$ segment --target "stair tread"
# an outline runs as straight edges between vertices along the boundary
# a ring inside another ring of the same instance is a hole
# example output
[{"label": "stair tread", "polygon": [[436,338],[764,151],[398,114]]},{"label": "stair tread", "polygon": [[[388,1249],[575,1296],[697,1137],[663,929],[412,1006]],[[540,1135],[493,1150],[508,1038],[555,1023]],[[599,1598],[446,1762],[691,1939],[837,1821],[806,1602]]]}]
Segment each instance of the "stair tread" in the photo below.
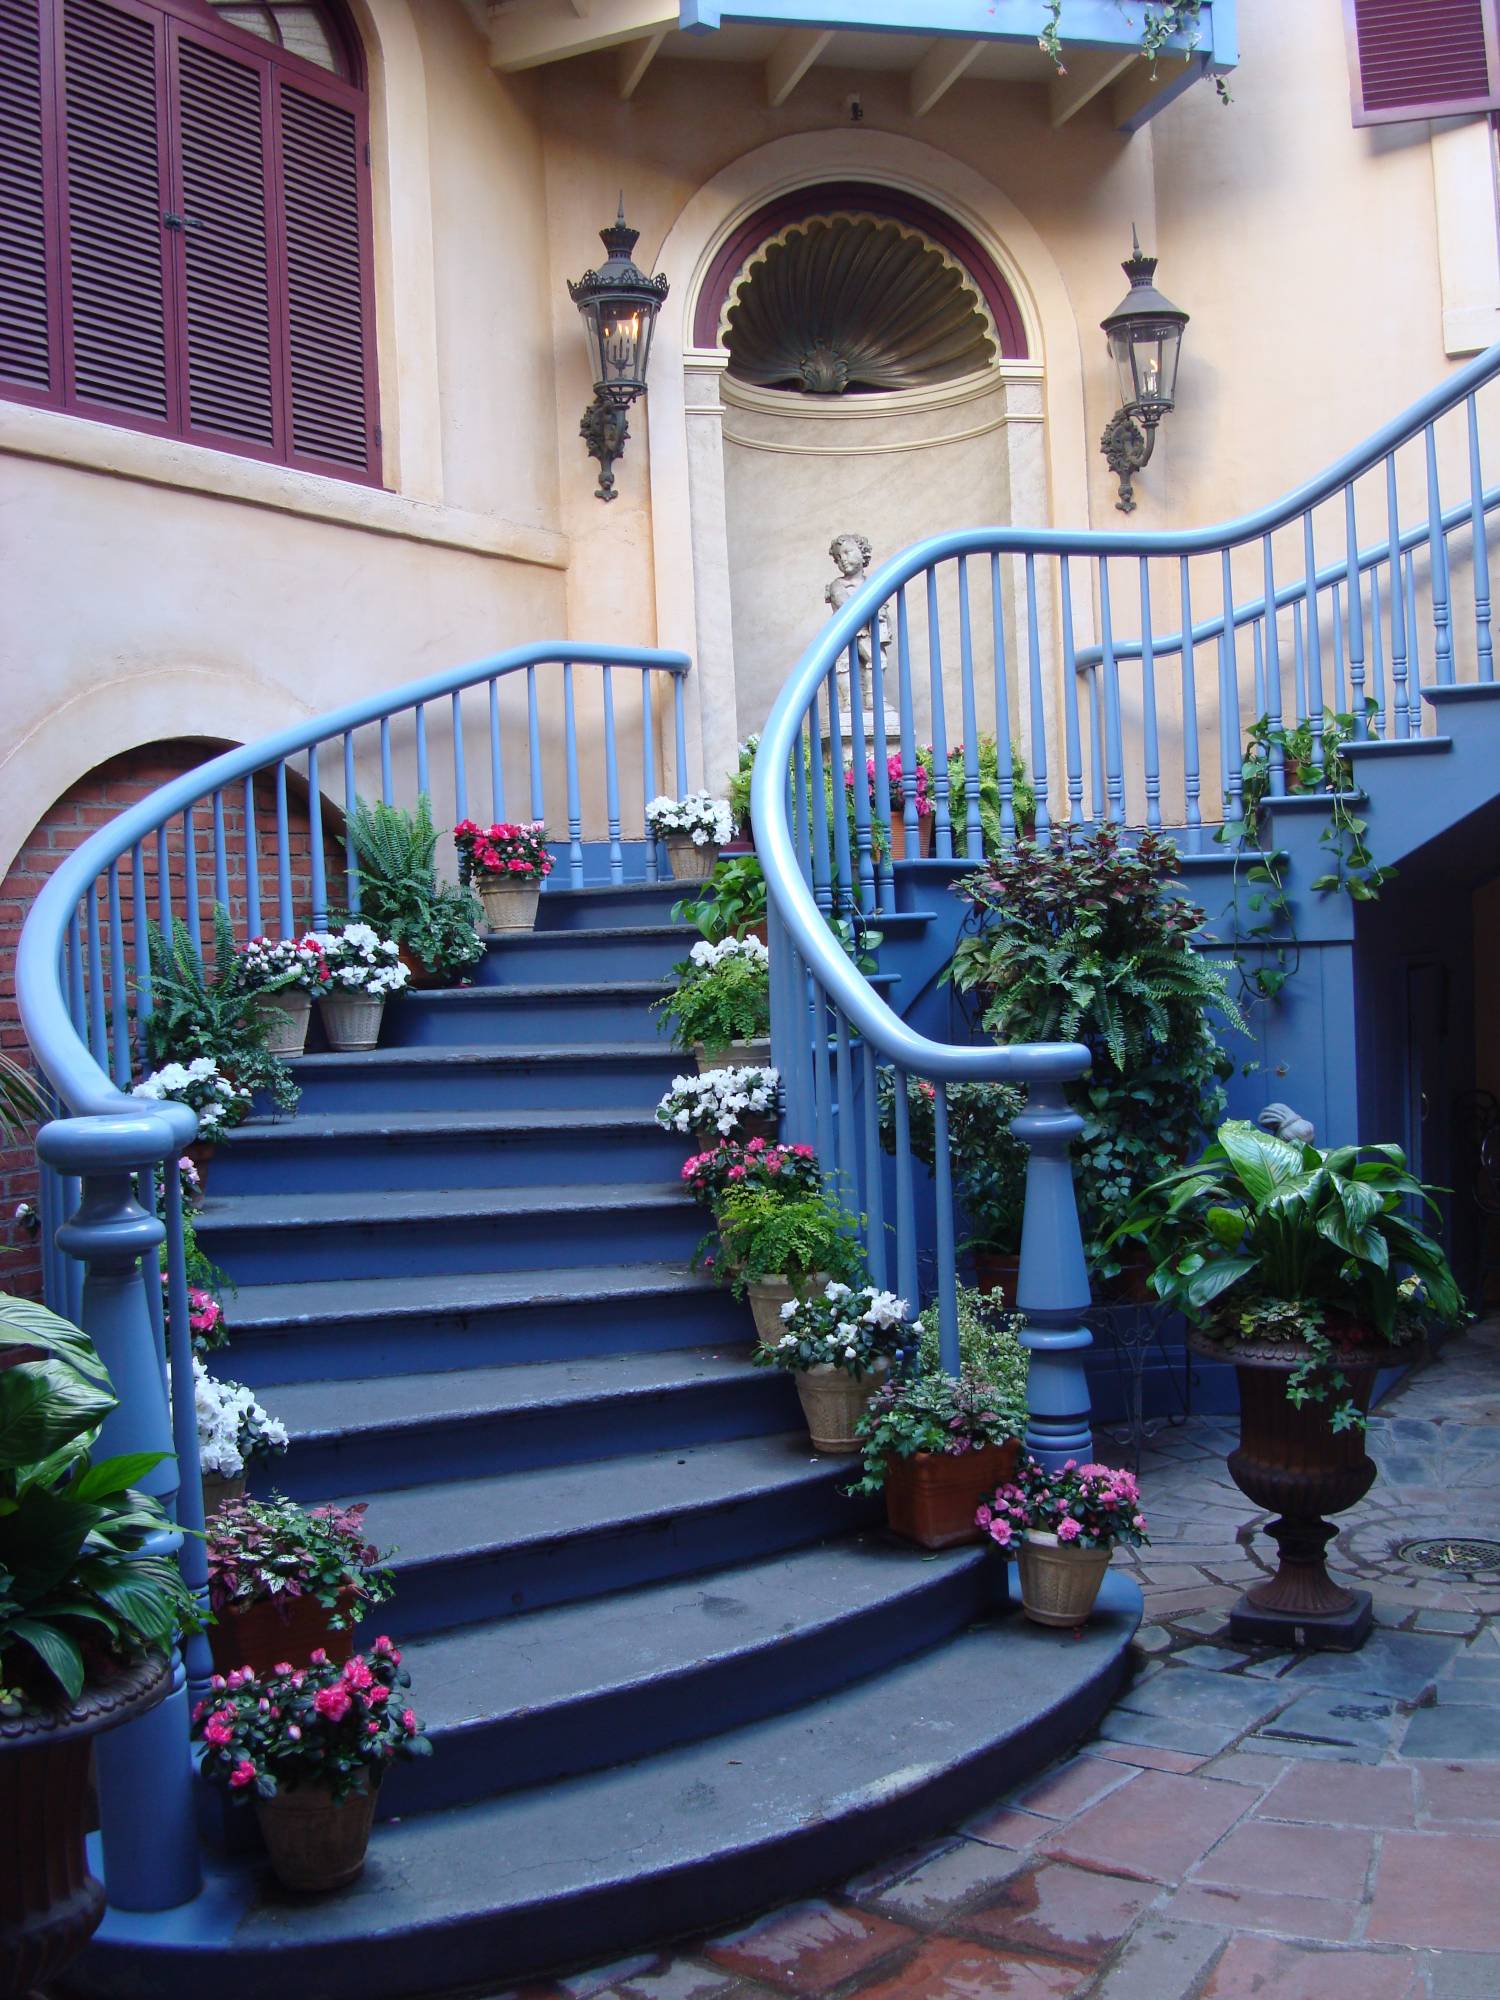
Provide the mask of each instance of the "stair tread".
[{"label": "stair tread", "polygon": [[573,1130],[638,1131],[660,1129],[651,1110],[605,1107],[592,1108],[472,1109],[434,1109],[300,1112],[288,1119],[255,1118],[228,1134],[221,1143],[229,1147],[267,1139],[322,1142],[337,1137],[377,1139],[394,1137]]},{"label": "stair tread", "polygon": [[771,1492],[847,1479],[850,1464],[812,1454],[805,1431],[669,1448],[606,1460],[536,1468],[388,1490],[370,1496],[364,1523],[372,1541],[397,1549],[392,1562],[399,1581],[402,1570],[436,1560],[459,1560],[495,1549],[535,1548],[586,1533],[607,1533],[627,1522],[671,1521],[694,1509],[757,1501]]},{"label": "stair tread", "polygon": [[294,1443],[371,1431],[383,1433],[445,1419],[481,1419],[499,1414],[563,1408],[605,1398],[613,1400],[756,1376],[747,1347],[666,1350],[397,1375],[388,1374],[330,1382],[266,1383],[256,1393],[285,1423]]},{"label": "stair tread", "polygon": [[481,934],[488,949],[505,951],[522,950],[542,944],[553,945],[560,940],[571,942],[589,940],[603,943],[644,938],[690,938],[697,935],[695,927],[686,923],[668,922],[650,924],[585,926],[552,928],[543,927],[527,932],[515,932],[502,935]]},{"label": "stair tread", "polygon": [[684,1061],[681,1052],[637,1041],[606,1041],[602,1042],[544,1043],[470,1044],[425,1046],[381,1045],[373,1050],[316,1052],[289,1059],[290,1066],[297,1076],[376,1065],[382,1068],[401,1066],[434,1068],[484,1064],[496,1067],[520,1067],[548,1063],[574,1064],[615,1060],[638,1062],[645,1056],[660,1056],[664,1063]]},{"label": "stair tread", "polygon": [[607,1182],[517,1186],[403,1189],[388,1191],[323,1190],[296,1194],[235,1195],[206,1200],[197,1226],[200,1234],[217,1236],[246,1229],[302,1230],[337,1225],[388,1227],[395,1223],[440,1224],[466,1218],[692,1207],[692,1197],[679,1181],[658,1183]]},{"label": "stair tread", "polygon": [[[1063,1647],[1054,1634],[1011,1617],[988,1622],[923,1655],[802,1707],[632,1764],[375,1827],[365,1878],[339,1897],[295,1899],[273,1893],[261,1900],[253,1871],[220,1867],[200,1920],[227,1955],[326,1948],[341,1956],[351,1938],[372,1939],[384,1954],[439,1949],[450,1966],[464,1925],[483,1927],[465,1955],[503,1951],[491,1967],[505,1982],[559,1954],[557,1932],[530,1941],[530,1914],[545,1908],[564,1917],[572,1900],[606,1895],[638,1904],[658,1893],[659,1929],[685,1928],[692,1920],[698,1871],[734,1870],[734,1886],[711,1874],[715,1914],[766,1902],[764,1863],[783,1843],[800,1848],[809,1832],[870,1821],[864,1851],[877,1851],[901,1805],[979,1760],[993,1760],[988,1782],[993,1785],[1012,1744],[1019,1770],[1036,1767],[1027,1739],[1051,1716],[1076,1736],[1075,1699],[1102,1709],[1140,1610],[1136,1588],[1118,1574],[1107,1578],[1094,1619]],[[111,1913],[109,1937],[122,1945],[149,1938],[151,1921]],[[396,1992],[409,1967],[386,1960],[380,1991]]]},{"label": "stair tread", "polygon": [[646,1585],[588,1602],[562,1604],[414,1640],[402,1649],[429,1728],[438,1730],[574,1704],[606,1691],[700,1667],[709,1662],[768,1648],[899,1598],[916,1595],[950,1572],[985,1561],[985,1551],[976,1545],[934,1554],[871,1536],[806,1548],[702,1576]]},{"label": "stair tread", "polygon": [[1445,754],[1454,748],[1454,738],[1445,734],[1379,739],[1348,743],[1343,746],[1341,754],[1354,761],[1394,759],[1425,754]]},{"label": "stair tread", "polygon": [[420,1274],[240,1286],[225,1308],[236,1332],[264,1324],[300,1324],[390,1318],[547,1303],[576,1304],[690,1289],[714,1296],[719,1290],[709,1275],[683,1263],[645,1260],[638,1264],[610,1264],[497,1272]]},{"label": "stair tread", "polygon": [[[512,1005],[530,1004],[539,999],[560,1000],[614,997],[633,998],[658,997],[672,990],[674,981],[664,977],[660,979],[626,979],[591,981],[541,982],[524,986],[493,986],[481,984],[441,989],[415,989],[402,993],[401,1000],[440,1005],[489,1004]],[[559,934],[586,937],[585,932]]]}]

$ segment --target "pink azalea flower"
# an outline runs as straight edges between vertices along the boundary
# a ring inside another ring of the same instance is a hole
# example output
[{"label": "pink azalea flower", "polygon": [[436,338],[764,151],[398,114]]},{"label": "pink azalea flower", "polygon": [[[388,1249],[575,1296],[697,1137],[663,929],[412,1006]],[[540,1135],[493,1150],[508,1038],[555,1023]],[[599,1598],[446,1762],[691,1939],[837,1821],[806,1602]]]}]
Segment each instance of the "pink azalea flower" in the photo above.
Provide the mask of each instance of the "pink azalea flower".
[{"label": "pink azalea flower", "polygon": [[255,1782],[257,1774],[254,1764],[247,1760],[238,1764],[231,1773],[228,1781],[231,1788],[240,1789]]},{"label": "pink azalea flower", "polygon": [[317,1713],[335,1723],[342,1721],[348,1712],[351,1704],[351,1697],[347,1689],[340,1684],[331,1687],[318,1690],[314,1697],[314,1707]]}]

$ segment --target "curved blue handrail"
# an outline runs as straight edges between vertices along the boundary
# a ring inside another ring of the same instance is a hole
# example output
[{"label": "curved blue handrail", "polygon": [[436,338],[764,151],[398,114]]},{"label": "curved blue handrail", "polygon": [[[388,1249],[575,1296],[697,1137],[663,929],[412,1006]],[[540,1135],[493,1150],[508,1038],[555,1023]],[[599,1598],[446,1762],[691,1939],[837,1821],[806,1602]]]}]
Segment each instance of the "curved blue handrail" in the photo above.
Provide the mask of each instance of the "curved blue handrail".
[{"label": "curved blue handrail", "polygon": [[21,1018],[32,1051],[64,1105],[75,1115],[116,1112],[126,1103],[139,1112],[141,1103],[122,1092],[96,1060],[74,1023],[63,988],[61,968],[68,925],[82,898],[106,870],[175,815],[232,782],[361,727],[393,717],[475,685],[530,668],[551,664],[636,668],[684,676],[692,664],[686,654],[663,650],[546,642],[513,649],[376,694],[220,756],[168,782],[125,811],[65,857],[40,891],[24,926],[18,947],[16,979]]}]

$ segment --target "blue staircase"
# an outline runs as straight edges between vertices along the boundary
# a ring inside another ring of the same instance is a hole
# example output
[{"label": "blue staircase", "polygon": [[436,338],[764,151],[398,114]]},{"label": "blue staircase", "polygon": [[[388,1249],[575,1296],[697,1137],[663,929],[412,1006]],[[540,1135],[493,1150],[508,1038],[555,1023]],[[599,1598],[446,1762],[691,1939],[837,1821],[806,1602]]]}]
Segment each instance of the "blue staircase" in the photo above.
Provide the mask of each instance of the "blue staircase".
[{"label": "blue staircase", "polygon": [[79,1993],[261,1999],[274,1981],[296,1996],[421,1995],[612,1956],[650,1940],[726,1922],[827,1882],[961,1816],[1086,1731],[1118,1687],[1139,1601],[1123,1586],[1076,1644],[1019,1625],[999,1554],[975,1546],[933,1556],[887,1538],[878,1507],[846,1495],[851,1462],[811,1454],[791,1379],[752,1366],[750,1311],[689,1265],[705,1220],[679,1186],[684,1143],[657,1128],[651,1110],[677,1067],[647,1011],[691,934],[670,923],[673,884],[547,893],[535,935],[492,943],[472,989],[406,993],[388,1007],[381,1048],[370,1056],[311,1052],[296,1065],[304,1096],[293,1119],[251,1121],[220,1146],[198,1235],[235,1284],[228,1372],[251,1383],[293,1436],[275,1483],[301,1499],[366,1499],[371,1537],[396,1548],[397,1597],[374,1621],[401,1642],[436,1755],[391,1772],[364,1878],[345,1896],[301,1903],[269,1887],[248,1816],[228,1815],[203,1897],[149,1917],[114,1910],[74,1978]]}]

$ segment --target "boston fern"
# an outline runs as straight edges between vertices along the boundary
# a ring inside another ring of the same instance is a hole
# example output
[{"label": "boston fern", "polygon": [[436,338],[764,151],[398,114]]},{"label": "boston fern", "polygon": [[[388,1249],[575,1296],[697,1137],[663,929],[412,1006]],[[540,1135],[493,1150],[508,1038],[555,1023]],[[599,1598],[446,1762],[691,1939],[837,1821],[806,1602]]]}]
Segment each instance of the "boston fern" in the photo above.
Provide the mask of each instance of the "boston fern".
[{"label": "boston fern", "polygon": [[173,1533],[157,1502],[133,1486],[160,1461],[160,1454],[142,1453],[91,1461],[89,1451],[99,1426],[117,1403],[107,1374],[92,1344],[79,1329],[39,1305],[0,1293],[0,1350],[24,1356],[0,1372],[0,1706],[75,1701],[91,1677],[170,1643],[176,1629],[196,1629],[195,1611],[172,1560],[139,1554],[148,1537]]},{"label": "boston fern", "polygon": [[716,1216],[723,1255],[717,1269],[741,1297],[748,1284],[779,1276],[796,1285],[817,1274],[852,1284],[863,1276],[863,1256],[857,1234],[863,1222],[821,1194],[803,1194],[790,1199],[775,1191],[744,1189],[728,1192]]},{"label": "boston fern", "polygon": [[358,801],[348,830],[360,867],[361,918],[392,939],[431,973],[453,977],[483,957],[484,947],[478,931],[482,913],[478,900],[464,887],[438,881],[435,860],[438,838],[427,794],[421,794],[412,812],[380,802]]},{"label": "boston fern", "polygon": [[770,1029],[769,959],[765,946],[757,939],[728,937],[715,944],[703,940],[693,946],[689,958],[673,966],[679,982],[675,991],[652,1007],[679,1047],[688,1049],[697,1042],[712,1050],[723,1049],[733,1042],[764,1038]]},{"label": "boston fern", "polygon": [[152,923],[147,930],[151,973],[151,1011],[143,1023],[146,1052],[156,1064],[189,1063],[196,1057],[212,1058],[232,1083],[247,1091],[265,1091],[280,1110],[294,1110],[301,1093],[286,1065],[268,1052],[266,1021],[252,1004],[228,911],[217,902],[213,909],[214,961],[210,972],[188,927],[175,917],[167,934]]}]

